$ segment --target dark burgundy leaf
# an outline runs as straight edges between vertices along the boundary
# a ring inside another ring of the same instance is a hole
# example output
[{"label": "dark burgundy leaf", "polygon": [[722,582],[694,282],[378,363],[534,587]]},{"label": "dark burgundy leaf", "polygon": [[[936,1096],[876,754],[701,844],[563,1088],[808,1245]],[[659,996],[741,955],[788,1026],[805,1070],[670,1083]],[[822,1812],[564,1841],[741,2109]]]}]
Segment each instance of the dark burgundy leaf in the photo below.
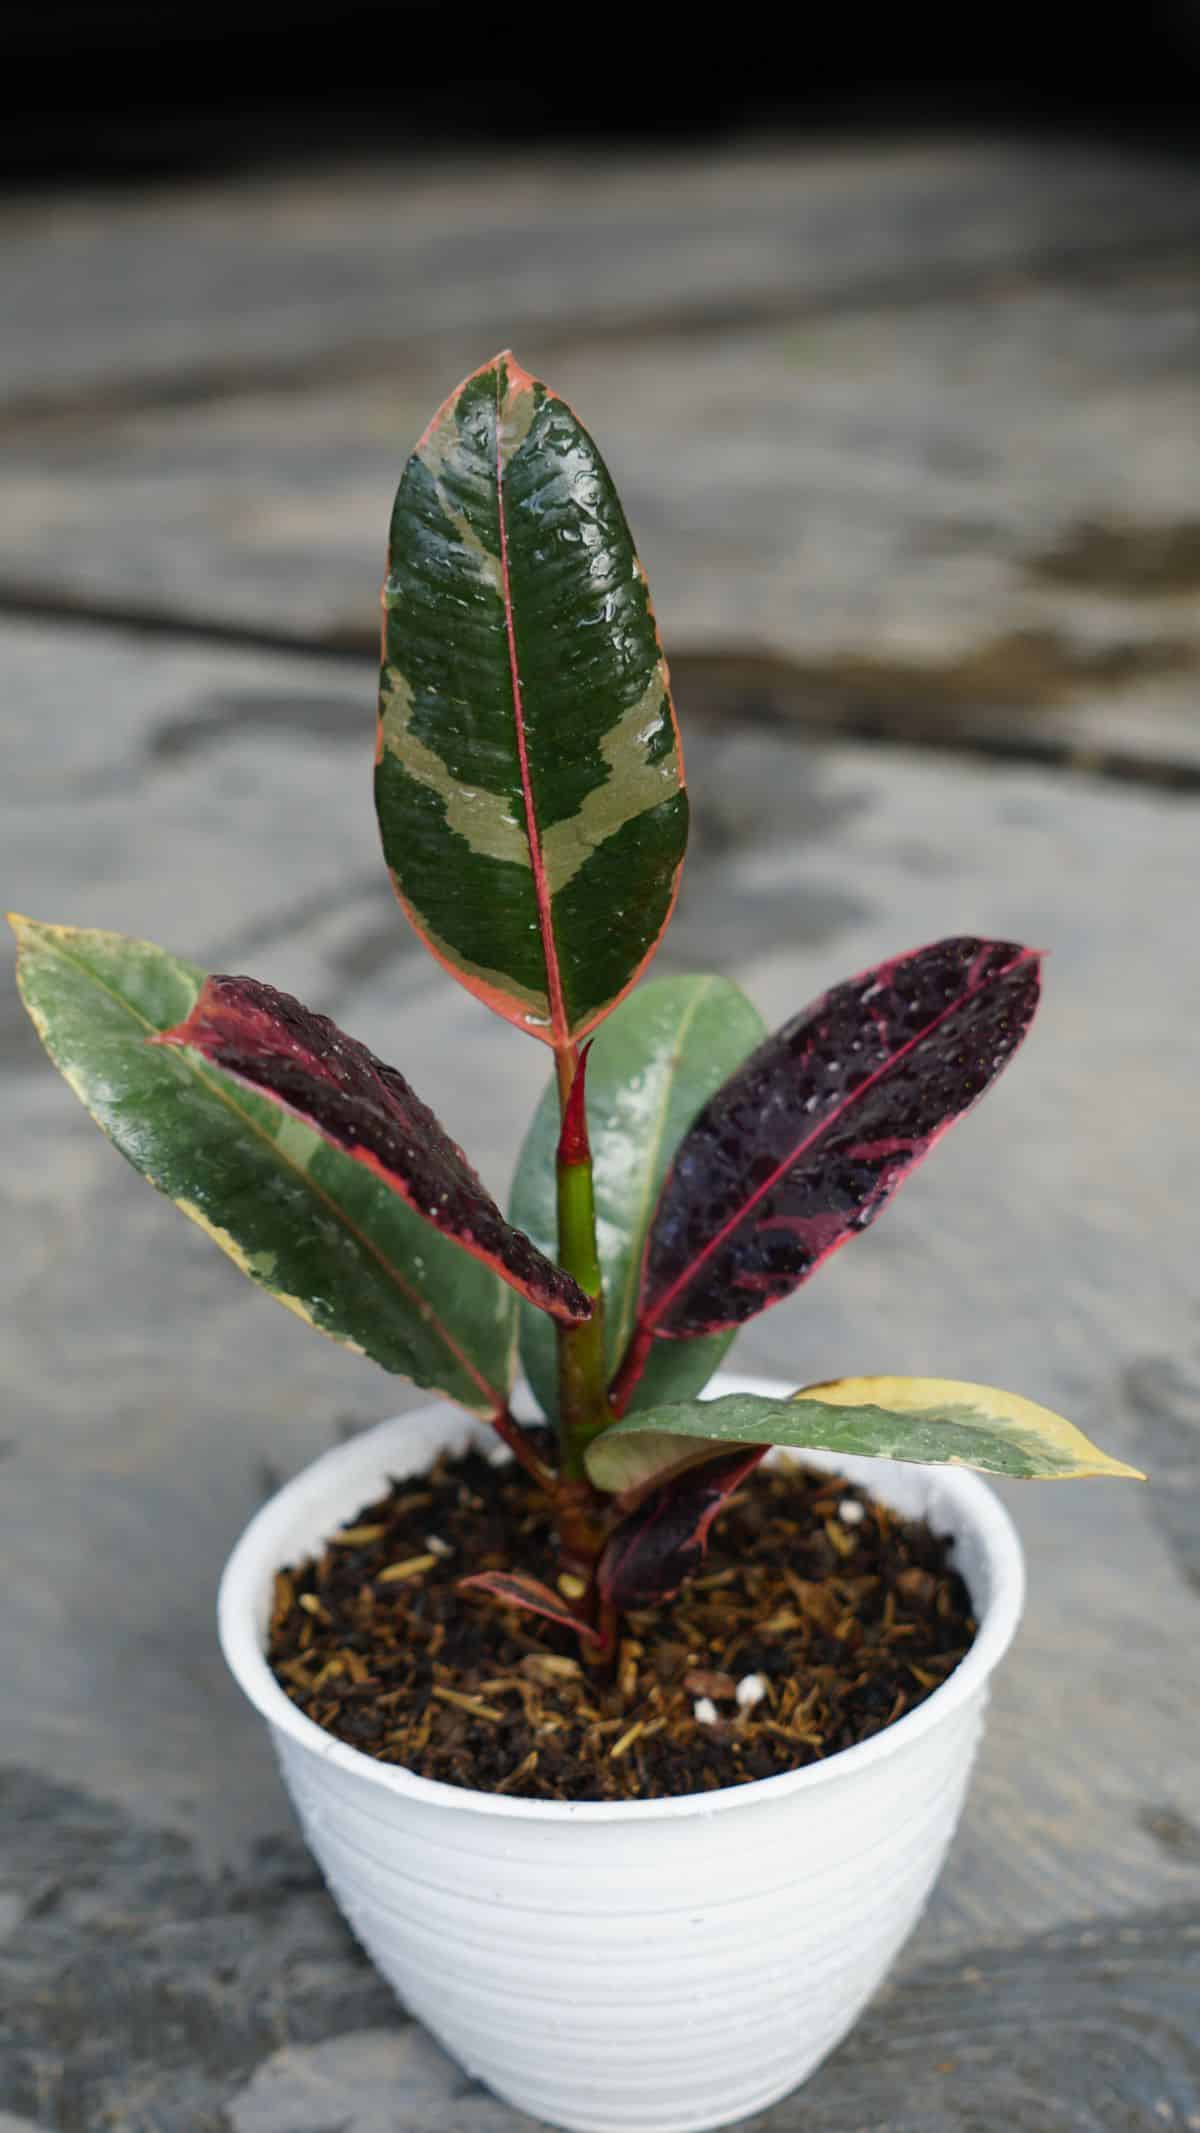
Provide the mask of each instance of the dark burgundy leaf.
[{"label": "dark burgundy leaf", "polygon": [[190,1048],[303,1120],[331,1143],[370,1169],[420,1215],[487,1265],[534,1304],[571,1323],[589,1316],[592,1304],[571,1277],[542,1255],[524,1234],[507,1223],[460,1150],[400,1074],[326,1018],[266,984],[245,976],[209,976],[187,1020],[150,1041]]},{"label": "dark burgundy leaf", "polygon": [[953,937],[894,960],[836,987],[769,1037],[711,1098],[681,1143],[659,1199],[643,1260],[638,1331],[617,1383],[617,1394],[637,1376],[651,1340],[709,1334],[744,1321],[787,1295],[831,1253],[874,1219],[899,1184],[953,1121],[969,1109],[1011,1058],[1029,1026],[1039,995],[1038,955],[1021,945]]},{"label": "dark burgundy leaf", "polygon": [[575,1615],[564,1600],[534,1577],[521,1573],[492,1572],[476,1574],[460,1581],[457,1590],[479,1592],[502,1603],[538,1614],[572,1630],[583,1642],[599,1644],[603,1641],[598,1631]]},{"label": "dark burgundy leaf", "polygon": [[651,1490],[611,1536],[601,1559],[598,1580],[602,1601],[621,1611],[670,1598],[703,1559],[712,1522],[730,1496],[767,1453],[768,1445],[742,1446],[689,1466]]}]

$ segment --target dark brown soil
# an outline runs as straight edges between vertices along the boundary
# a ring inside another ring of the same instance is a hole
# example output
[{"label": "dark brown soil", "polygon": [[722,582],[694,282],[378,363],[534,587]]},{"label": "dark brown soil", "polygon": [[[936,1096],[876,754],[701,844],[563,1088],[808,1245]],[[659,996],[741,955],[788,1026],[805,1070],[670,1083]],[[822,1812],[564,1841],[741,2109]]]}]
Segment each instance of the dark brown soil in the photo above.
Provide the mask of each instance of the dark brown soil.
[{"label": "dark brown soil", "polygon": [[315,1722],[370,1756],[461,1787],[550,1799],[653,1798],[716,1789],[792,1770],[866,1739],[923,1701],[965,1656],[975,1632],[966,1586],[947,1561],[951,1545],[920,1522],[903,1520],[850,1485],[797,1466],[755,1472],[715,1522],[703,1570],[673,1601],[627,1616],[615,1673],[605,1680],[583,1666],[571,1632],[456,1590],[458,1578],[480,1570],[518,1567],[553,1584],[556,1571],[548,1509],[519,1471],[474,1453],[393,1488],[336,1535],[319,1561],[278,1573],[270,1635],[269,1662],[288,1695]]}]

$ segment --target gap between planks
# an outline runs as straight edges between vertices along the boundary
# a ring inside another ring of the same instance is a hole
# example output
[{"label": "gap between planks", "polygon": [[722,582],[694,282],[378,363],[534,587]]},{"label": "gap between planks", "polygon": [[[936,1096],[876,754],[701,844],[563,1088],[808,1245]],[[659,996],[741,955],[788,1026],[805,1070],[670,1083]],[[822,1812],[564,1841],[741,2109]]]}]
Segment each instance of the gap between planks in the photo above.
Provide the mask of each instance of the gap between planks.
[{"label": "gap between planks", "polygon": [[[720,654],[682,653],[673,662],[677,671],[708,683],[708,702],[701,722],[712,728],[734,709],[743,725],[765,726],[810,740],[855,741],[886,749],[915,750],[969,760],[1048,769],[1185,797],[1200,793],[1200,763],[1038,733],[1028,728],[1006,734],[996,729],[950,731],[944,719],[924,724],[919,713],[899,720],[852,708],[817,717],[784,704],[788,661],[779,660],[781,683],[773,696],[718,677],[725,663]],[[376,630],[348,628],[318,638],[211,618],[174,615],[132,603],[104,602],[60,595],[0,580],[0,623],[29,623],[131,635],[179,645],[202,644],[215,650],[281,655],[319,665],[361,665],[378,662]]]}]

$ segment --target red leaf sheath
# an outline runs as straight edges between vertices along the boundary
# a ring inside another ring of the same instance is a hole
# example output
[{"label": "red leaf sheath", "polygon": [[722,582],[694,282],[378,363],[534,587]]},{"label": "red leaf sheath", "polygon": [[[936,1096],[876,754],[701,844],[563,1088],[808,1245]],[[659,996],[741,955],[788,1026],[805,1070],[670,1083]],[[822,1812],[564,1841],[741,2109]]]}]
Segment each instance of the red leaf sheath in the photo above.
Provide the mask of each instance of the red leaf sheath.
[{"label": "red leaf sheath", "polygon": [[672,1596],[703,1559],[712,1522],[734,1491],[764,1458],[769,1446],[740,1446],[689,1467],[651,1490],[607,1542],[597,1577],[602,1601],[619,1611],[651,1604]]}]

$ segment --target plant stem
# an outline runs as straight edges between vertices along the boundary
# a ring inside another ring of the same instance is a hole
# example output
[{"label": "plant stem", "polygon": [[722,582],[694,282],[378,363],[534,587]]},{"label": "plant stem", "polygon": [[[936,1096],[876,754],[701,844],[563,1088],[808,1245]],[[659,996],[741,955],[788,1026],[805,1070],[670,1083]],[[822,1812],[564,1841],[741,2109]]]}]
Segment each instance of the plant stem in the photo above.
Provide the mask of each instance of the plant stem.
[{"label": "plant stem", "polygon": [[558,1328],[559,1391],[561,1470],[564,1481],[587,1487],[583,1457],[588,1444],[612,1419],[607,1400],[602,1283],[596,1236],[593,1170],[586,1123],[585,1086],[587,1050],[583,1050],[562,1107],[562,1125],[556,1163],[559,1262],[595,1302],[591,1317],[580,1326]]}]

